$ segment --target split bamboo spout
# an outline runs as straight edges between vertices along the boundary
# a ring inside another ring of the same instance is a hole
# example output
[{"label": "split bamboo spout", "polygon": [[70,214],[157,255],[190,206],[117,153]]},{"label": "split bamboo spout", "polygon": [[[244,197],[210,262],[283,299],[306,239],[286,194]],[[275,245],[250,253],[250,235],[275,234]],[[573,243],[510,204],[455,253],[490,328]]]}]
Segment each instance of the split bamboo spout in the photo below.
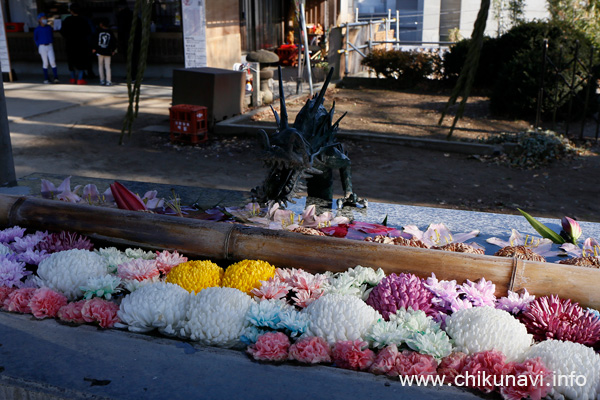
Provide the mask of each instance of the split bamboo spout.
[{"label": "split bamboo spout", "polygon": [[327,237],[308,236],[286,231],[277,231],[231,223],[205,221],[147,213],[84,205],[35,198],[0,195],[0,229],[15,225],[31,229],[59,231],[64,230],[74,231],[92,238],[117,245],[133,246],[159,250],[176,250],[189,257],[233,261],[245,259],[262,259],[276,266],[302,268],[311,272],[341,272],[357,265],[382,269],[387,273],[413,273],[426,279],[434,272],[438,279],[464,281],[468,279],[473,281],[483,277],[496,283],[496,295],[505,295],[508,290],[516,291],[522,288],[537,296],[553,294],[579,302],[583,306],[600,308],[600,270],[559,264],[534,262],[500,257],[468,254],[381,244]]}]

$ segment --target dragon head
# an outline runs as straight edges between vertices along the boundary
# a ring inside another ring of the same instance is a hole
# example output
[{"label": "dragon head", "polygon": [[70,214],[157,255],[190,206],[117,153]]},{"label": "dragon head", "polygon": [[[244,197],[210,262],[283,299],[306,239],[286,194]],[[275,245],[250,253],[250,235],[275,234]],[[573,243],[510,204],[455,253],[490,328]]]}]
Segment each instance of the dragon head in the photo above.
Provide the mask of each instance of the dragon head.
[{"label": "dragon head", "polygon": [[326,165],[327,150],[339,145],[335,138],[339,123],[345,114],[332,125],[332,119],[334,111],[334,107],[328,112],[323,105],[324,95],[333,73],[332,68],[319,94],[308,100],[298,114],[293,125],[289,125],[284,94],[281,69],[279,66],[279,89],[281,118],[271,106],[277,125],[277,131],[270,136],[263,130],[260,131],[264,153],[263,160],[269,171],[263,184],[253,189],[252,193],[256,200],[262,203],[273,201],[278,203],[283,207],[287,206],[287,202],[294,203],[293,197],[299,197],[299,193],[307,190],[306,180],[310,180],[313,176],[322,174]]}]

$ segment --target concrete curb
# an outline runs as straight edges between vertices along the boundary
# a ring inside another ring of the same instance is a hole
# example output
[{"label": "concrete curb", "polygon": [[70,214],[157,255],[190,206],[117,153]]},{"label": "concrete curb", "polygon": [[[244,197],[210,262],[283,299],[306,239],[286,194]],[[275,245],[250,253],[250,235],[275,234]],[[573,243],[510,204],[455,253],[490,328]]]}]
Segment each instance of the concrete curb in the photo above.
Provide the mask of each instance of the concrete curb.
[{"label": "concrete curb", "polygon": [[[384,143],[437,151],[473,155],[495,155],[505,152],[504,146],[482,144],[478,143],[461,142],[404,136],[394,136],[377,133],[361,132],[340,132],[336,135],[340,138],[359,141]],[[213,134],[218,135],[257,136],[260,130],[264,130],[268,133],[273,133],[276,129],[275,124],[256,125],[240,123],[235,122],[248,118],[248,113],[216,124],[214,130]]]}]

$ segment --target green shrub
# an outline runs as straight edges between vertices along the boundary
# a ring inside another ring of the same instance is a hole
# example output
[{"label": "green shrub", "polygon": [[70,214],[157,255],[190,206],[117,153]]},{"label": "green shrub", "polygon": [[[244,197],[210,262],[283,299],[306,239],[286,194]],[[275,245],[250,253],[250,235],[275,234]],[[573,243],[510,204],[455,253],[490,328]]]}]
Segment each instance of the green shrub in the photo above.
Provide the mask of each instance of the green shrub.
[{"label": "green shrub", "polygon": [[[583,34],[566,25],[544,22],[531,22],[517,26],[498,39],[499,57],[503,57],[504,63],[495,78],[495,85],[490,98],[490,105],[492,112],[513,117],[531,117],[535,115],[542,70],[543,40],[549,39],[548,56],[559,69],[565,68],[561,63],[572,59],[576,41],[579,41],[579,59],[584,60],[589,60],[591,48],[591,43],[585,38]],[[563,78],[551,72],[551,67],[548,63],[545,77],[545,94],[541,112],[549,112],[556,106],[560,108],[566,105],[570,98],[567,83]],[[568,68],[563,72],[564,76],[570,77],[572,73],[572,68]],[[582,72],[582,65],[577,65],[577,71]]]},{"label": "green shrub", "polygon": [[[493,113],[510,117],[531,118],[535,116],[542,69],[543,39],[549,39],[548,55],[555,65],[559,66],[560,53],[563,52],[563,60],[571,60],[575,43],[579,41],[579,59],[589,61],[591,45],[582,33],[575,30],[570,26],[555,23],[534,21],[516,26],[499,38],[484,38],[479,65],[474,84],[476,89],[488,89],[490,93],[490,108]],[[568,89],[564,80],[551,72],[548,64],[545,79],[545,96],[542,105],[542,112],[547,113],[554,109],[555,99],[560,99],[558,105],[559,109],[569,102]],[[443,58],[444,77],[448,79],[456,79],[465,61],[470,39],[457,42]],[[579,96],[586,92],[580,89]],[[564,76],[570,76],[568,69]],[[581,65],[577,68],[581,72]]]},{"label": "green shrub", "polygon": [[399,85],[406,87],[410,87],[422,81],[439,70],[440,60],[437,53],[430,52],[393,50],[389,51],[381,50],[374,50],[361,61],[362,65],[366,66],[374,70],[377,76],[397,80]]},{"label": "green shrub", "polygon": [[575,156],[580,153],[581,149],[577,148],[569,139],[551,131],[545,131],[534,130],[530,131],[511,134],[505,133],[480,141],[487,144],[509,144],[509,146],[505,146],[506,153],[501,156],[500,161],[512,167],[521,168],[537,168],[551,163],[555,161]]}]

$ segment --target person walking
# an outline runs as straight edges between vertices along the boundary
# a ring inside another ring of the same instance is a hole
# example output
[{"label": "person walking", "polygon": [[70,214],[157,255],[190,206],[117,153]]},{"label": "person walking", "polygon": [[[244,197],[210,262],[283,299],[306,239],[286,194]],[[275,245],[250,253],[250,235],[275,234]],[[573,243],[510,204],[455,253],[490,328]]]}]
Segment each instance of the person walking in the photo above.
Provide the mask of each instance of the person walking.
[{"label": "person walking", "polygon": [[80,14],[80,6],[76,3],[72,3],[69,8],[71,15],[64,20],[60,31],[65,39],[68,66],[70,73],[70,83],[76,83],[80,85],[88,84],[84,79],[84,73],[87,69],[89,64],[88,54],[90,54],[89,45],[89,38],[91,31],[89,24]]},{"label": "person walking", "polygon": [[58,76],[57,67],[55,59],[55,55],[53,45],[53,28],[48,25],[48,21],[45,13],[41,13],[37,15],[39,25],[34,30],[34,40],[42,60],[44,79],[43,84],[49,84],[50,82],[48,70],[48,65],[51,66],[54,78],[53,83],[59,83]]},{"label": "person walking", "polygon": [[109,28],[109,22],[107,18],[102,18],[99,23],[99,29],[97,33],[93,51],[98,56],[98,67],[101,85],[112,86],[111,62],[111,58],[115,53],[117,42],[114,33]]}]

